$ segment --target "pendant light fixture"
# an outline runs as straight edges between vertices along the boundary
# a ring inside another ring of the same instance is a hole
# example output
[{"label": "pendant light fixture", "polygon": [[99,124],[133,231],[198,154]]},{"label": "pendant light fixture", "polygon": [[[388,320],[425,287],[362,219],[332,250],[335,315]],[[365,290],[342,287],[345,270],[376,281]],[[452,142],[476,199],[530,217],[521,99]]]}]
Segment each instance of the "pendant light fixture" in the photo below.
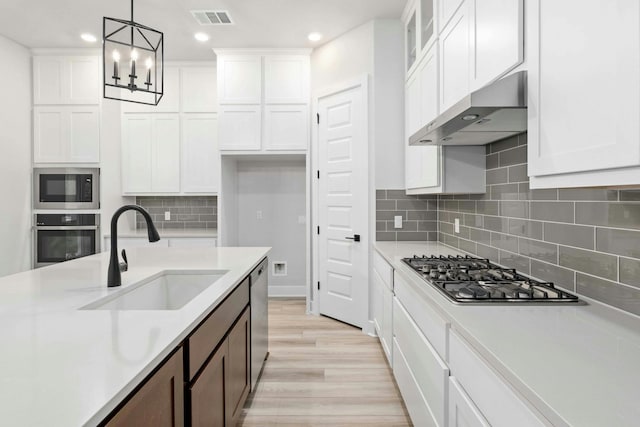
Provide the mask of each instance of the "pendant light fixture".
[{"label": "pendant light fixture", "polygon": [[129,21],[120,19],[103,17],[103,98],[157,106],[163,95],[164,67],[164,56],[163,33],[134,21],[134,1],[131,0],[131,17]]}]

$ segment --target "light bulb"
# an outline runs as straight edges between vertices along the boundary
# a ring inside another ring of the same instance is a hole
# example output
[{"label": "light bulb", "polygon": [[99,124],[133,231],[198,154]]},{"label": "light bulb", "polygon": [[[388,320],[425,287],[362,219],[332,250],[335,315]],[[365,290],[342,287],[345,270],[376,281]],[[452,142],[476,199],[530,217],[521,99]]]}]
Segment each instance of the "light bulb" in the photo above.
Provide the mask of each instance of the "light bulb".
[{"label": "light bulb", "polygon": [[153,65],[153,61],[150,57],[146,59],[145,64],[147,68],[147,69],[151,69]]},{"label": "light bulb", "polygon": [[120,53],[116,50],[114,50],[112,54],[112,57],[115,62],[119,62],[120,60]]},{"label": "light bulb", "polygon": [[138,52],[134,49],[135,50],[131,50],[130,56],[132,61],[134,61],[138,60]]}]

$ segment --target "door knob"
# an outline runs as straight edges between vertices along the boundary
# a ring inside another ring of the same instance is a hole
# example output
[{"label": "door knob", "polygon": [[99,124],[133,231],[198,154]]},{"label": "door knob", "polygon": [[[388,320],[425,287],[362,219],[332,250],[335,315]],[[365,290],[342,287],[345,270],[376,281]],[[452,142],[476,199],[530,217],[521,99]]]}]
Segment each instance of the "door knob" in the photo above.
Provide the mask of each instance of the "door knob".
[{"label": "door knob", "polygon": [[360,242],[360,235],[358,234],[354,234],[353,237],[347,237],[344,239],[353,240],[355,241],[353,242]]}]

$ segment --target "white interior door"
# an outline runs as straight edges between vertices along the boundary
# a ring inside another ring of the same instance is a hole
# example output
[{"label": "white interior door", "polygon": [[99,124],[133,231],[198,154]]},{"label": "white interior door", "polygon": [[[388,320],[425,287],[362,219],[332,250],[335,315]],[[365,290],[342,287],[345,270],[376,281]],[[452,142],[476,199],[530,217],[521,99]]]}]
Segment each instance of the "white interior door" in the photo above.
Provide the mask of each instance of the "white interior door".
[{"label": "white interior door", "polygon": [[[366,87],[364,81],[346,90],[319,98],[318,103],[319,122],[317,147],[319,172],[317,201],[318,205],[318,247],[319,313],[362,328],[366,323],[368,302],[368,193],[368,152],[367,129]],[[359,234],[360,242],[353,238]]]}]

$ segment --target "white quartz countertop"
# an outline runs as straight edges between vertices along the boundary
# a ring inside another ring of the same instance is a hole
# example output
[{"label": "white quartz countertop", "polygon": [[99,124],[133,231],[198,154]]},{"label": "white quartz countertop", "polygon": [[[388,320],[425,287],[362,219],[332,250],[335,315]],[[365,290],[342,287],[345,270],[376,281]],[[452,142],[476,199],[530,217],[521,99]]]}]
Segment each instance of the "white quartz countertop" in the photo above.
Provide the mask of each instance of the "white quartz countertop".
[{"label": "white quartz countertop", "polygon": [[578,306],[548,306],[536,305],[514,306],[466,306],[453,304],[402,262],[401,258],[416,254],[453,255],[462,253],[439,243],[375,242],[375,249],[412,285],[450,321],[453,329],[458,332],[554,426],[637,426],[640,416],[640,319],[582,297],[586,304]]},{"label": "white quartz countertop", "polygon": [[[214,238],[218,236],[218,232],[217,229],[162,229],[157,231],[161,238]],[[148,234],[146,228],[142,229],[128,230],[118,230],[118,236],[128,238],[147,238]],[[107,232],[104,237],[110,237],[111,233]]]},{"label": "white quartz countertop", "polygon": [[[103,419],[202,321],[269,252],[269,248],[166,248],[146,247],[131,249],[128,254],[130,270],[122,274],[122,288],[108,288],[106,283],[109,254],[104,253],[48,267],[0,278],[0,367],[0,424],[9,426],[66,426],[95,425]],[[226,274],[179,310],[155,311],[140,311],[78,310],[83,306],[166,270],[229,270]]]}]

